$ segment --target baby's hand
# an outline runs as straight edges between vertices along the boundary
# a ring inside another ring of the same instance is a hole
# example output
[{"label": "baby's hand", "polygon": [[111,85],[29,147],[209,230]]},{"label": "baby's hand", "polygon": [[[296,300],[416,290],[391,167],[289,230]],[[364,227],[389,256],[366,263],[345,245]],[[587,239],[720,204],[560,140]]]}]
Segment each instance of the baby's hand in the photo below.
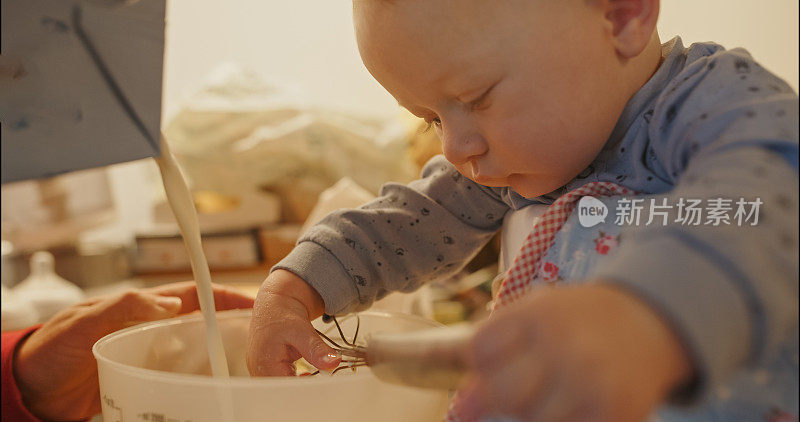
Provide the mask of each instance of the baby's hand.
[{"label": "baby's hand", "polygon": [[581,286],[537,290],[524,299],[498,312],[479,329],[472,344],[472,358],[476,368],[477,395],[485,406],[500,414],[517,416],[525,420],[548,421],[596,420],[601,421],[643,421],[669,393],[688,379],[691,373],[689,361],[676,336],[662,319],[639,299],[621,289],[605,284],[590,284]]},{"label": "baby's hand", "polygon": [[295,376],[294,362],[301,357],[317,368],[322,370],[333,369],[340,363],[341,357],[321,339],[311,324],[311,320],[321,315],[324,309],[324,304],[319,294],[302,279],[289,271],[277,270],[269,275],[262,285],[256,298],[250,326],[250,339],[247,357],[248,368],[252,376]]}]

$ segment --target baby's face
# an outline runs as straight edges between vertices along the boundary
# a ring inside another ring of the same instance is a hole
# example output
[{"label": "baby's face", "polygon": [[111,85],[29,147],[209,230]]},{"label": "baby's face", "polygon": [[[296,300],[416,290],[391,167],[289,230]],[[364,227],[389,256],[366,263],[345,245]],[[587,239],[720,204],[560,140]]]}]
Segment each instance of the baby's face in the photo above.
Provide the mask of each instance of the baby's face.
[{"label": "baby's face", "polygon": [[410,112],[432,123],[442,142],[445,155],[466,177],[487,186],[509,186],[526,197],[535,197],[555,190],[580,173],[596,157],[613,128],[629,96],[613,88],[618,82],[618,57],[609,42],[602,13],[585,0],[385,0],[354,0],[354,18],[359,47],[364,63],[373,76]]}]

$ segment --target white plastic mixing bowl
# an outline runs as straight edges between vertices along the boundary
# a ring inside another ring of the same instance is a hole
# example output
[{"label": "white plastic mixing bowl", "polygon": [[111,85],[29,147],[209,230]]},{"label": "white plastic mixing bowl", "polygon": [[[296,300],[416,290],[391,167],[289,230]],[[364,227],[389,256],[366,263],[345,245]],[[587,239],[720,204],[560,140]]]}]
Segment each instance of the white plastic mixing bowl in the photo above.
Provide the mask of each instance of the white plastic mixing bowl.
[{"label": "white plastic mixing bowl", "polygon": [[[104,422],[140,421],[218,422],[225,421],[440,421],[448,406],[448,392],[417,389],[380,382],[367,368],[359,368],[356,374],[347,369],[332,376],[325,374],[308,377],[251,378],[247,374],[245,357],[251,310],[217,312],[232,377],[227,381],[209,377],[210,369],[205,343],[204,327],[201,315],[192,315],[138,325],[101,338],[92,348],[98,367]],[[361,323],[359,338],[374,332],[401,332],[429,328],[440,324],[413,316],[381,312],[360,313]],[[341,322],[346,336],[353,334],[355,326],[354,317]],[[326,333],[336,333],[334,326],[315,321],[317,328]]]}]

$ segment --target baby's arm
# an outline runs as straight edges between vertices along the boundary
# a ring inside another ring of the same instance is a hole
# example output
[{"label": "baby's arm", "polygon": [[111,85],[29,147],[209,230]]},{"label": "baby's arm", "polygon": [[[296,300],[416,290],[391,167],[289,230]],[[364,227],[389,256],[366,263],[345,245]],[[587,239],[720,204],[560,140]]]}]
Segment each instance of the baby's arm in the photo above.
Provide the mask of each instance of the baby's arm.
[{"label": "baby's arm", "polygon": [[406,186],[395,184],[385,185],[379,198],[356,209],[335,212],[313,227],[299,241],[295,249],[277,265],[262,285],[255,302],[248,355],[248,366],[252,375],[291,375],[294,371],[291,363],[301,356],[318,368],[325,369],[337,366],[339,359],[314,331],[309,321],[325,312],[333,315],[364,308],[391,291],[412,291],[428,280],[455,273],[484,245],[499,228],[508,207],[494,190],[478,185],[462,176],[442,156],[432,159],[423,170],[422,178]]},{"label": "baby's arm", "polygon": [[386,185],[377,199],[356,209],[335,212],[324,219],[301,238],[295,250],[275,267],[293,272],[308,282],[325,300],[325,312],[332,315],[368,307],[376,300],[393,291],[413,291],[427,281],[453,274],[467,263],[500,227],[504,215],[508,208],[494,190],[479,185],[463,177],[440,155],[432,160],[424,167],[422,178],[406,186],[392,183]]},{"label": "baby's arm", "polygon": [[[798,98],[784,82],[765,71],[744,53],[733,51],[695,62],[672,81],[676,84],[657,101],[650,128],[651,144],[646,159],[656,161],[664,176],[676,186],[667,197],[667,203],[675,206],[681,200],[702,199],[703,216],[700,225],[683,225],[675,222],[677,210],[673,208],[669,225],[654,224],[632,231],[616,255],[595,274],[623,286],[651,305],[673,326],[693,359],[698,383],[695,393],[703,393],[739,369],[758,360],[796,328],[798,319],[797,251],[798,213],[797,134]],[[730,225],[707,225],[709,201],[718,198],[730,200]],[[751,227],[752,219],[740,226],[734,218],[740,198],[749,201],[761,200],[757,224]]]}]

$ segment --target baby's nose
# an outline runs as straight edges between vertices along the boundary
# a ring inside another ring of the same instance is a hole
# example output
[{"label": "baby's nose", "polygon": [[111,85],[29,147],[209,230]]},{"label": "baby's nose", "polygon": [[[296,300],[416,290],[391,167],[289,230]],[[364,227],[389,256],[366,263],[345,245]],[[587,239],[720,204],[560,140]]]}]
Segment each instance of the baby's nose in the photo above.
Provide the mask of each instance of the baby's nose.
[{"label": "baby's nose", "polygon": [[457,166],[463,165],[486,153],[488,149],[486,141],[478,131],[463,127],[459,127],[455,124],[449,125],[443,121],[442,128],[440,132],[444,155],[450,162]]}]

